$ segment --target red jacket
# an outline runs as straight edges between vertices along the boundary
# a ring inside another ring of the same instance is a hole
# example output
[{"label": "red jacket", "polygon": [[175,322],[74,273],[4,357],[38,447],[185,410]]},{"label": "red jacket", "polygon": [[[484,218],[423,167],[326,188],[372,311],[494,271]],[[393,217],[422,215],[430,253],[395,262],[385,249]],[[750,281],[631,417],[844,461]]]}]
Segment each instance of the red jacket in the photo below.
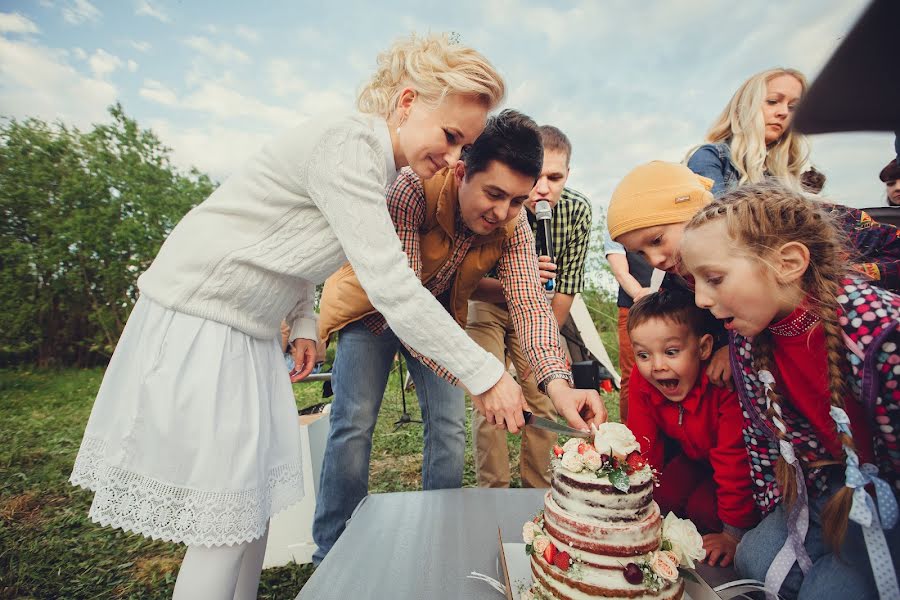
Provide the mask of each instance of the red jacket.
[{"label": "red jacket", "polygon": [[718,516],[724,524],[743,529],[754,526],[760,518],[753,500],[751,474],[747,451],[742,435],[743,418],[737,395],[727,389],[710,384],[704,371],[684,400],[679,403],[672,402],[642,377],[636,367],[631,373],[627,424],[641,445],[642,451],[656,470],[662,471],[664,445],[659,435],[663,434],[676,441],[688,458],[695,461],[704,461],[710,464],[717,490]]}]

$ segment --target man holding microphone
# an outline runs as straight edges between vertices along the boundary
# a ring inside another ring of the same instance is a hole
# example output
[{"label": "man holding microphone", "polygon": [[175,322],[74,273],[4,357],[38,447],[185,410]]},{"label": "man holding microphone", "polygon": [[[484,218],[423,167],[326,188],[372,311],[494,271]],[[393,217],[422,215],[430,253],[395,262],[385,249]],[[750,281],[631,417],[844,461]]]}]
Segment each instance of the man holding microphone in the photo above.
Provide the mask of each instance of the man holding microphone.
[{"label": "man holding microphone", "polygon": [[[551,248],[555,256],[539,255],[540,280],[550,299],[551,309],[560,327],[567,321],[574,296],[582,290],[584,269],[592,222],[590,201],[581,194],[565,187],[569,172],[572,145],[565,134],[556,127],[545,125],[539,128],[544,150],[542,171],[525,204],[538,248]],[[482,347],[504,362],[507,353],[514,364],[527,402],[532,412],[541,417],[556,419],[556,412],[549,398],[539,390],[512,322],[500,281],[490,276],[482,280],[472,297],[468,313],[467,333]],[[479,487],[508,487],[510,482],[509,456],[505,431],[499,430],[477,413],[473,413],[476,479]],[[550,450],[556,439],[556,434],[527,427],[522,436],[520,456],[520,471],[523,487],[549,487],[549,470]],[[552,212],[549,225],[550,241],[542,243],[547,204]]]}]

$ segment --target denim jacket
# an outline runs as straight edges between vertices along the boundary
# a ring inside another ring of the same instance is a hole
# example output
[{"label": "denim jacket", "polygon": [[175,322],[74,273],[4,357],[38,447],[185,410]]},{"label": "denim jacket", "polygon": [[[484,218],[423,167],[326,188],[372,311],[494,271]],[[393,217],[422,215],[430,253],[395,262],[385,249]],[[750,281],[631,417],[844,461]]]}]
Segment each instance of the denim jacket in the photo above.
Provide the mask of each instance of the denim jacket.
[{"label": "denim jacket", "polygon": [[687,165],[694,173],[712,179],[714,183],[711,191],[714,195],[718,195],[737,186],[740,179],[739,173],[731,159],[730,146],[724,142],[712,144],[706,144],[698,148],[689,159]]}]

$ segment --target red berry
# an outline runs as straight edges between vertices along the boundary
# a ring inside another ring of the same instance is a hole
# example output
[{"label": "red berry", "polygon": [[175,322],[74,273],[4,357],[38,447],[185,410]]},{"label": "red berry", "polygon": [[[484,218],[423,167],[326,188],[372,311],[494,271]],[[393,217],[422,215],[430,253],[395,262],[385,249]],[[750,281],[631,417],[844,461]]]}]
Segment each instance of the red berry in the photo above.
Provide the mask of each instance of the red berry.
[{"label": "red berry", "polygon": [[630,474],[643,468],[646,464],[642,456],[637,452],[631,452],[626,459],[626,472]]},{"label": "red berry", "polygon": [[567,552],[561,550],[556,556],[553,562],[557,567],[566,572],[571,564],[569,562],[570,558]]},{"label": "red berry", "polygon": [[624,573],[624,577],[628,583],[635,585],[641,584],[643,580],[643,574],[637,564],[633,563],[628,563],[625,567],[623,573]]},{"label": "red berry", "polygon": [[543,554],[544,558],[548,564],[553,564],[555,559],[557,555],[557,550],[554,544],[552,543],[548,545]]},{"label": "red berry", "polygon": [[559,457],[563,456],[564,452],[563,448],[558,445],[554,445],[552,449],[555,456]]}]

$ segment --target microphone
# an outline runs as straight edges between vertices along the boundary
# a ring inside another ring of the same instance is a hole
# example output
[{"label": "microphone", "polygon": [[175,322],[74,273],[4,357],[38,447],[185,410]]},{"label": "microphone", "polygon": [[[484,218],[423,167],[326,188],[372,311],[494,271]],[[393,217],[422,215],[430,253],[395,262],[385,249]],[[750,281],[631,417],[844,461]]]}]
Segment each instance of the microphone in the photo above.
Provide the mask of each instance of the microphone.
[{"label": "microphone", "polygon": [[[535,214],[537,225],[538,256],[545,255],[550,257],[551,261],[555,261],[552,239],[552,230],[551,226],[552,212],[549,202],[545,200],[539,200],[535,206]],[[545,289],[549,291],[553,290],[556,282],[552,279],[545,284]]]}]

